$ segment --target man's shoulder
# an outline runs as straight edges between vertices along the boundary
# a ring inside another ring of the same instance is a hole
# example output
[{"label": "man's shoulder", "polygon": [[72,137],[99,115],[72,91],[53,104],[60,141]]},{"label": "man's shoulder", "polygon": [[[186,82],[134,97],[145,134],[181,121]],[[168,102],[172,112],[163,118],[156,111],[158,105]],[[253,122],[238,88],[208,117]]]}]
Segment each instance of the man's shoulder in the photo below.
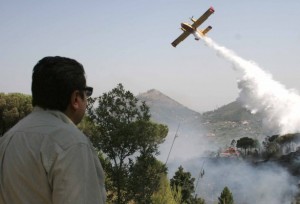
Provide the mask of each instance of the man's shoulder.
[{"label": "man's shoulder", "polygon": [[70,124],[62,124],[62,126],[56,130],[59,132],[56,132],[56,131],[51,134],[51,137],[55,138],[57,140],[64,142],[73,144],[76,143],[84,143],[89,144],[89,140],[86,135],[75,126],[76,125]]},{"label": "man's shoulder", "polygon": [[90,145],[90,141],[73,123],[64,121],[60,118],[46,111],[37,111],[30,114],[16,125],[12,130],[12,132],[17,132],[15,131],[22,132],[29,136],[34,135],[38,135],[43,138],[44,144],[55,145],[63,149],[66,149],[73,145],[78,144],[85,144]]},{"label": "man's shoulder", "polygon": [[47,135],[45,135],[45,139],[47,143],[51,143],[58,146],[64,150],[69,148],[72,146],[80,144],[85,144],[90,146],[90,142],[86,135],[73,124],[72,123],[56,122],[54,126],[48,128],[51,129],[47,131]]}]

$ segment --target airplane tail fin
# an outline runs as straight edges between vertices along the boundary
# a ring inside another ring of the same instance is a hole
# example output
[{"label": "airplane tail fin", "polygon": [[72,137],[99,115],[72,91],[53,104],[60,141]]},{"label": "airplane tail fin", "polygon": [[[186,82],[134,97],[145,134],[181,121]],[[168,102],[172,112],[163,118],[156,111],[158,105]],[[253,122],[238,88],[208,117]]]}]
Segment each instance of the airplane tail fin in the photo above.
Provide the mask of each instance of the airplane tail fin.
[{"label": "airplane tail fin", "polygon": [[212,26],[208,26],[205,30],[202,31],[203,36],[204,35],[212,29]]}]

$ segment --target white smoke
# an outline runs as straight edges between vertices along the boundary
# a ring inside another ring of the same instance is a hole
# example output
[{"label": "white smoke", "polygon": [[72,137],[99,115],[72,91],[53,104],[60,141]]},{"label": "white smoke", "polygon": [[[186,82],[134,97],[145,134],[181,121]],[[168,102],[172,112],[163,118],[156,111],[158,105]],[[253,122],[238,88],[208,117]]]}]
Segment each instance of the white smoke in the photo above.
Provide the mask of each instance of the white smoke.
[{"label": "white smoke", "polygon": [[297,180],[289,175],[289,173],[284,169],[274,164],[269,163],[261,164],[256,166],[250,165],[245,162],[235,159],[224,158],[222,159],[218,158],[212,159],[214,158],[198,158],[197,160],[187,161],[182,165],[191,171],[193,175],[199,175],[202,166],[205,172],[203,177],[199,179],[196,191],[197,196],[205,199],[206,203],[211,204],[216,203],[221,193],[225,186],[229,188],[233,195],[235,203],[254,204],[290,204],[293,200],[298,191],[297,186]]},{"label": "white smoke", "polygon": [[[263,204],[267,203],[278,204],[291,204],[298,192],[298,179],[294,177],[284,168],[270,162],[263,162],[256,165],[237,159],[232,159],[208,157],[204,157],[206,150],[213,150],[216,148],[211,146],[211,141],[201,133],[196,130],[187,133],[183,128],[179,133],[175,141],[172,152],[167,165],[169,169],[169,176],[172,177],[180,164],[186,171],[191,172],[192,176],[197,180],[203,166],[205,172],[204,176],[200,178],[196,191],[197,196],[205,199],[206,203],[210,204],[217,203],[220,195],[224,187],[227,186],[233,194],[235,203],[254,204]],[[262,113],[265,117],[264,124],[270,134],[280,134],[300,132],[300,97],[295,90],[289,90],[272,78],[271,74],[267,73],[253,62],[245,60],[226,48],[218,45],[209,38],[205,37],[204,40],[207,45],[217,51],[218,56],[222,57],[232,63],[234,70],[239,73],[238,87],[240,91],[238,99],[248,109],[254,114],[258,112]],[[170,138],[166,140],[165,146],[161,149],[163,162],[169,150],[174,137],[175,132]]]},{"label": "white smoke", "polygon": [[248,61],[238,56],[233,52],[224,47],[220,46],[211,39],[205,36],[203,39],[207,45],[217,51],[218,55],[224,58],[233,64],[235,70],[241,72],[241,76],[238,82],[238,87],[240,90],[238,100],[242,102],[245,107],[253,113],[259,112],[264,115],[264,127],[269,134],[283,134],[300,132],[300,97],[295,90],[288,89],[280,83],[274,80],[271,74],[267,73],[252,61]]},{"label": "white smoke", "polygon": [[[161,154],[157,157],[162,161],[165,161],[169,164],[175,163],[175,168],[179,165],[185,161],[190,160],[197,158],[201,155],[207,155],[208,152],[215,152],[218,150],[218,146],[210,141],[200,129],[195,129],[195,127],[186,126],[186,124],[181,124],[180,128],[179,128],[178,132],[172,131],[172,127],[164,143],[160,145],[159,150]],[[171,175],[176,169],[171,168],[170,167],[170,171]]]}]

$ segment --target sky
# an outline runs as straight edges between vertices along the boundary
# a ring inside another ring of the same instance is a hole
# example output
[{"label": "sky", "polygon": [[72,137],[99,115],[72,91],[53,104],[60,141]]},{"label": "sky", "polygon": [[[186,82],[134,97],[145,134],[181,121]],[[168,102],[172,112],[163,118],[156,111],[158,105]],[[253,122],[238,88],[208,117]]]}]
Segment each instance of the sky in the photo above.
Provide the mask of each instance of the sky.
[{"label": "sky", "polygon": [[54,0],[50,1],[28,0],[0,0],[0,92],[9,93],[16,92],[30,95],[32,67],[44,56],[63,56],[72,58],[82,63],[85,68],[88,84],[94,88],[94,96],[99,96],[115,88],[118,83],[122,83],[125,89],[135,94],[143,93],[151,89],[156,89],[184,105],[196,111],[202,112],[212,110],[232,102],[238,97],[239,91],[237,83],[238,74],[232,68],[232,64],[221,57],[201,40],[195,41],[192,35],[175,48],[170,45],[181,33],[180,22],[190,22],[189,17],[199,18],[211,5],[216,11],[199,27],[203,29],[210,25],[214,28],[207,35],[220,45],[225,47],[244,59],[253,61],[273,76],[273,78],[288,88],[300,91],[300,60],[298,56],[300,52],[300,0],[254,0],[250,1],[232,0],[221,1],[217,0],[129,0],[125,1],[119,0],[106,1],[102,0]]}]

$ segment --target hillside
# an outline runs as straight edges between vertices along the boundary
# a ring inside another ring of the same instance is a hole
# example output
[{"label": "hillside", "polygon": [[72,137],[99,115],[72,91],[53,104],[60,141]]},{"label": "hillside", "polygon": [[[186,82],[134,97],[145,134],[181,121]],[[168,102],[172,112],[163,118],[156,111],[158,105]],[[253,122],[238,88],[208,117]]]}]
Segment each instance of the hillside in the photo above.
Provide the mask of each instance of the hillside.
[{"label": "hillside", "polygon": [[219,108],[213,111],[210,111],[203,113],[202,118],[203,123],[202,125],[206,128],[208,136],[215,137],[221,144],[229,140],[233,139],[247,136],[248,137],[256,138],[260,138],[264,137],[263,133],[262,122],[262,116],[258,114],[254,115],[250,113],[247,109],[243,108],[241,104],[237,101],[233,101],[235,102],[230,103]]},{"label": "hillside", "polygon": [[237,101],[230,103],[212,111],[205,112],[201,114],[190,109],[170,98],[157,90],[152,89],[137,96],[140,100],[145,101],[149,107],[154,121],[168,125],[171,132],[175,130],[180,122],[180,126],[183,130],[184,134],[203,134],[208,138],[222,145],[227,144],[233,139],[239,138],[244,136],[256,138],[262,136],[261,116],[252,114],[248,111]]},{"label": "hillside", "polygon": [[201,124],[201,114],[188,108],[165,95],[157,90],[153,89],[148,91],[137,96],[138,99],[146,102],[146,103],[150,108],[151,116],[154,121],[168,125],[170,130],[178,128],[179,123],[183,127],[187,126],[190,128],[200,128]]}]

